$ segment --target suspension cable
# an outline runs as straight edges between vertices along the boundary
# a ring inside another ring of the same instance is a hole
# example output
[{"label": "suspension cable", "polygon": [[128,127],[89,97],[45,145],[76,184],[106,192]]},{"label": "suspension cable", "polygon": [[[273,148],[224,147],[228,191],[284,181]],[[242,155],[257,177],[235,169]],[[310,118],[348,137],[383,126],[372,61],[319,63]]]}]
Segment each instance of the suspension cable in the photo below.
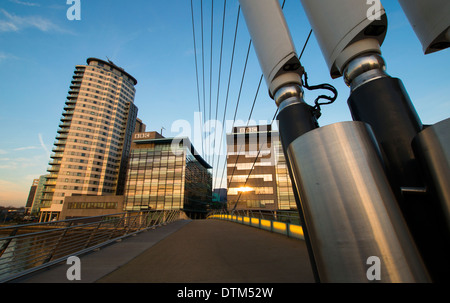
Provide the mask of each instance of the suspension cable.
[{"label": "suspension cable", "polygon": [[[230,69],[229,75],[227,92],[226,96],[224,113],[222,121],[222,126],[223,124],[224,126],[227,109],[228,100],[230,84],[231,81],[232,71],[234,60],[236,41],[237,35],[239,22],[240,12],[240,7],[239,5],[238,9],[236,25],[234,39],[232,54]],[[222,147],[223,131],[221,133],[221,138],[219,142],[220,146],[219,147],[219,153]],[[218,159],[216,168],[217,167],[220,159]],[[216,179],[217,177],[217,169],[216,171]]]},{"label": "suspension cable", "polygon": [[[195,25],[194,18],[193,5],[193,1],[191,0],[191,18],[193,33],[194,51],[195,61],[196,75],[197,91],[198,107],[200,113],[201,111],[200,98],[199,81],[198,72],[197,51],[195,35]],[[202,154],[203,152],[203,135],[202,137]]]},{"label": "suspension cable", "polygon": [[[217,127],[218,110],[219,104],[220,86],[221,74],[222,62],[223,48],[224,30],[225,24],[226,8],[227,0],[224,0],[223,16],[222,25],[221,45],[220,50],[219,69],[218,76],[217,97],[216,103],[215,120],[215,130],[218,128]],[[216,131],[214,132],[214,150],[215,152],[216,139]],[[213,157],[211,165],[212,163],[213,165],[215,158],[215,153],[214,151],[213,153]]]}]

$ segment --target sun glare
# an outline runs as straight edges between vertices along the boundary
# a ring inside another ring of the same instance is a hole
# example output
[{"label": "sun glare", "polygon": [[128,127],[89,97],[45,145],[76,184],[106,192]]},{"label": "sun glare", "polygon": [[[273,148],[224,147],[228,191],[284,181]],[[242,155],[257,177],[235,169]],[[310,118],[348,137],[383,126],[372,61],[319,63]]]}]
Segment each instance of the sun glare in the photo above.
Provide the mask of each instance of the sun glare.
[{"label": "sun glare", "polygon": [[242,187],[237,190],[240,192],[249,192],[254,190],[253,188],[249,187]]}]

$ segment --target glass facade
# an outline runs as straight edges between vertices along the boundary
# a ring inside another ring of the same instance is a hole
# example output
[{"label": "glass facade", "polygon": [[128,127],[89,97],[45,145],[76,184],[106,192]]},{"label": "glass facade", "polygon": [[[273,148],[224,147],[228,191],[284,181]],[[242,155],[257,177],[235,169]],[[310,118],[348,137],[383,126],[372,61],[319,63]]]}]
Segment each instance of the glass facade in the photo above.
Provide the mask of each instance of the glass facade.
[{"label": "glass facade", "polygon": [[36,190],[36,194],[33,203],[31,210],[31,215],[33,216],[38,215],[41,208],[49,207],[50,202],[48,200],[47,204],[42,203],[42,198],[44,194],[44,185],[46,184],[47,180],[47,175],[42,175],[44,176],[40,176],[38,185]]},{"label": "glass facade", "polygon": [[146,134],[153,134],[151,139],[138,139],[142,134],[135,134],[130,154],[127,178],[125,189],[125,211],[131,211],[152,209],[157,210],[170,210],[179,209],[183,210],[189,215],[199,215],[207,212],[212,199],[212,179],[209,166],[199,157],[194,155],[192,146],[187,139],[175,144],[172,139],[164,138],[155,132]]},{"label": "glass facade", "polygon": [[252,209],[285,210],[297,209],[296,203],[289,174],[278,133],[279,132],[272,131],[270,125],[261,125],[263,126],[243,127],[235,127],[232,133],[227,135],[227,171],[228,185],[227,189],[228,209]]},{"label": "glass facade", "polygon": [[277,160],[275,164],[276,176],[276,182],[278,205],[278,209],[282,210],[286,210],[297,209],[295,197],[293,192],[291,180],[282,147],[281,142],[279,139],[278,133],[275,133],[274,136],[277,139],[273,141],[274,147],[275,156]]},{"label": "glass facade", "polygon": [[185,180],[185,193],[183,209],[189,213],[202,213],[209,210],[212,202],[212,175],[193,155],[188,152],[186,159]]}]

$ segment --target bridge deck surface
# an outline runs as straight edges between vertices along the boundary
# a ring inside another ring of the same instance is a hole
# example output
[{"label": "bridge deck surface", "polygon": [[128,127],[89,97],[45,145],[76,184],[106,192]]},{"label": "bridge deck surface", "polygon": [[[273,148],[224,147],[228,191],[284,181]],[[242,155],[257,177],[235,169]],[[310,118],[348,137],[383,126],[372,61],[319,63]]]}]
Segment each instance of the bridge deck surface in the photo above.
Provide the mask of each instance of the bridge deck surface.
[{"label": "bridge deck surface", "polygon": [[[245,283],[291,283],[314,282],[305,242],[254,228],[234,223],[216,220],[197,220],[193,221],[178,221],[163,227],[140,234],[81,257],[81,282],[116,283]],[[69,282],[66,277],[66,272],[70,265],[62,264],[26,278],[23,282],[41,282],[60,283]]]}]

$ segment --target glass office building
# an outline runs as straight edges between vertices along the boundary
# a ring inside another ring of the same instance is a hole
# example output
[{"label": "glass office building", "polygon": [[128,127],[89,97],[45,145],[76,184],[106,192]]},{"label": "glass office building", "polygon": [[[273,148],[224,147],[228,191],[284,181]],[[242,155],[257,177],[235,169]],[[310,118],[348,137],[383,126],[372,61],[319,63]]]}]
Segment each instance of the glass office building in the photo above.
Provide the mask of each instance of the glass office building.
[{"label": "glass office building", "polygon": [[191,218],[201,218],[208,212],[212,199],[212,183],[211,166],[198,155],[188,138],[165,138],[156,132],[134,133],[125,189],[125,211],[135,211],[152,209],[157,210],[174,210],[179,209],[185,211]]},{"label": "glass office building", "polygon": [[278,132],[272,130],[270,125],[260,125],[249,127],[234,127],[232,133],[227,134],[227,169],[228,189],[227,193],[228,205],[228,210],[237,209],[293,210],[297,209],[295,198],[293,193],[291,181],[280,141]]},{"label": "glass office building", "polygon": [[51,203],[43,204],[42,202],[42,198],[44,194],[44,186],[47,181],[47,175],[43,175],[39,177],[36,192],[33,203],[31,209],[31,216],[37,216],[39,213],[41,208],[49,207]]}]

